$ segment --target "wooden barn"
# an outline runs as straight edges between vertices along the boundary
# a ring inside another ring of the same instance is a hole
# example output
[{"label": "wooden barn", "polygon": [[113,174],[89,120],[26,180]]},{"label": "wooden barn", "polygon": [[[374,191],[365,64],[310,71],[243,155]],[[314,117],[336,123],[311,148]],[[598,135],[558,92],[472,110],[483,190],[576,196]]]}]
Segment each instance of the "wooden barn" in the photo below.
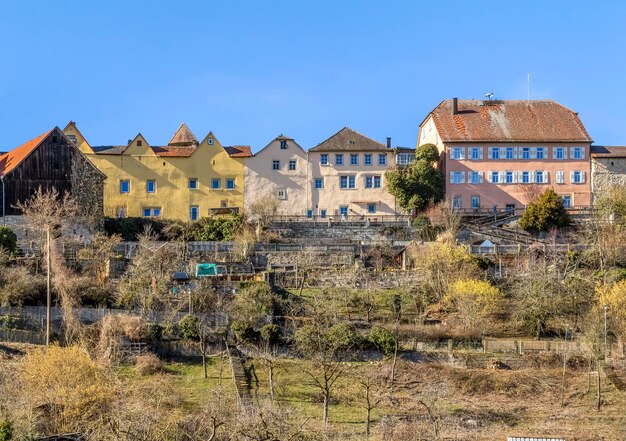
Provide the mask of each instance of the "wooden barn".
[{"label": "wooden barn", "polygon": [[78,203],[82,215],[94,218],[103,216],[103,191],[105,175],[94,166],[65,135],[60,128],[56,127],[49,131],[0,156],[0,215],[5,216],[21,214],[15,206],[18,202],[23,202],[30,198],[39,187],[45,190],[56,188],[60,194],[70,193]]}]

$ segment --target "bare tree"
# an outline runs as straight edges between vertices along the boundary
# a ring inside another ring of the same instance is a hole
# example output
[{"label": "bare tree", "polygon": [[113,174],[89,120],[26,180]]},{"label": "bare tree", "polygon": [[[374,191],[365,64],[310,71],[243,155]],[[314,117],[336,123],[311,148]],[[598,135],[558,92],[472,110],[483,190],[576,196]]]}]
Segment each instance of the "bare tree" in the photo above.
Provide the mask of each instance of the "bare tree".
[{"label": "bare tree", "polygon": [[369,440],[371,429],[371,412],[382,402],[383,398],[378,388],[380,381],[371,373],[360,380],[359,382],[363,389],[364,406],[366,411],[366,436]]},{"label": "bare tree", "polygon": [[44,190],[40,186],[31,197],[24,202],[19,202],[16,206],[22,213],[30,229],[40,236],[41,249],[44,250],[46,274],[46,303],[47,307],[46,322],[46,344],[50,345],[51,323],[51,305],[53,244],[56,245],[57,241],[61,236],[63,228],[68,226],[77,220],[78,206],[69,193],[60,194],[56,188]]},{"label": "bare tree", "polygon": [[266,226],[271,217],[277,215],[279,211],[279,201],[271,194],[267,194],[260,197],[250,204],[251,220],[255,222],[256,228],[257,240],[260,240],[261,233]]}]

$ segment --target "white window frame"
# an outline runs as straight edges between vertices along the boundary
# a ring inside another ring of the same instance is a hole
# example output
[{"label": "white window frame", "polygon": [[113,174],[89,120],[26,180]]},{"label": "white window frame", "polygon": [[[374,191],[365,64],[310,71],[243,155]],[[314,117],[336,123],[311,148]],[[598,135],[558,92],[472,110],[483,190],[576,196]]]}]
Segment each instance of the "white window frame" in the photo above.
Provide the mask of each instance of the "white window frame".
[{"label": "white window frame", "polygon": [[[319,190],[324,188],[324,178],[315,178],[314,181],[314,188]],[[320,185],[320,186],[317,185],[319,181]]]},{"label": "white window frame", "polygon": [[[357,154],[350,154],[350,166],[358,166],[359,164],[359,160],[358,162],[359,155]],[[354,162],[353,160],[354,158]]]},{"label": "white window frame", "polygon": [[329,164],[329,159],[328,154],[320,154],[320,165],[323,166],[328,166]]},{"label": "white window frame", "polygon": [[342,154],[335,154],[335,165],[339,166],[343,166],[344,164],[344,155]]},{"label": "white window frame", "polygon": [[561,170],[557,170],[555,173],[555,178],[556,184],[565,184],[564,171]]},{"label": "white window frame", "polygon": [[[226,181],[226,190],[235,190],[236,188],[236,180],[233,178],[227,178]],[[232,182],[232,186],[228,185]]]},{"label": "white window frame", "polygon": [[277,189],[277,199],[282,200],[286,200],[287,198],[287,189],[285,188],[281,188]]},{"label": "white window frame", "polygon": [[[499,184],[500,179],[500,173],[496,171],[491,171],[490,174],[490,182],[495,184]],[[494,179],[495,176],[495,181]]]},{"label": "white window frame", "polygon": [[364,165],[367,166],[372,166],[373,164],[373,158],[372,154],[364,154]]},{"label": "white window frame", "polygon": [[280,170],[280,160],[272,160],[272,169],[273,171],[277,171]]},{"label": "white window frame", "polygon": [[296,160],[289,160],[288,165],[288,170],[290,171],[294,171],[296,170],[297,162]]},{"label": "white window frame", "polygon": [[[477,210],[475,209],[480,209],[480,196],[478,195],[472,195],[471,198],[471,208]],[[477,203],[476,204],[473,202],[477,201]]]},{"label": "white window frame", "polygon": [[378,165],[381,166],[386,166],[387,164],[387,154],[378,154]]},{"label": "white window frame", "polygon": [[[191,205],[190,208],[190,220],[194,221],[198,220],[199,216],[199,206],[197,205]],[[195,217],[194,214],[194,210],[195,212]]]}]

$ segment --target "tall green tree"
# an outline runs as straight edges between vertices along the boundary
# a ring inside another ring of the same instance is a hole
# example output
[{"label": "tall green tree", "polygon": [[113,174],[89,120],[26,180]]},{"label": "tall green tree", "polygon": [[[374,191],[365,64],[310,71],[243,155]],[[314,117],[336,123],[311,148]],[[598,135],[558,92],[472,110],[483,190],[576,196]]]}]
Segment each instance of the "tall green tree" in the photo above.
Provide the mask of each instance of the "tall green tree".
[{"label": "tall green tree", "polygon": [[570,218],[564,206],[563,201],[551,187],[539,196],[537,200],[529,204],[520,220],[520,227],[526,230],[535,232],[546,231],[554,227],[559,228],[566,226],[570,223]]},{"label": "tall green tree", "polygon": [[439,157],[439,152],[436,146],[432,144],[425,144],[417,148],[414,162],[405,167],[397,167],[384,173],[388,186],[388,191],[397,198],[398,204],[407,211],[412,209],[423,210],[431,203],[439,202],[444,199],[445,182],[443,173],[436,167]]}]

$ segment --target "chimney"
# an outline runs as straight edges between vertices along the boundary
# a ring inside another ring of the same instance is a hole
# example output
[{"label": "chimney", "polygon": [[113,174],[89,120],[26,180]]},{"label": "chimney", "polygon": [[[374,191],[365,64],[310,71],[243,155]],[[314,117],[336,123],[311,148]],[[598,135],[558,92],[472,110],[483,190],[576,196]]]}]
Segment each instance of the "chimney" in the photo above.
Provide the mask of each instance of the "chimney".
[{"label": "chimney", "polygon": [[452,103],[453,107],[452,108],[452,113],[453,115],[457,115],[458,113],[458,98],[454,97],[456,98],[453,98]]},{"label": "chimney", "polygon": [[127,143],[128,144],[130,144],[132,141],[130,138]]},{"label": "chimney", "polygon": [[391,149],[391,137],[387,137],[387,148]]}]

